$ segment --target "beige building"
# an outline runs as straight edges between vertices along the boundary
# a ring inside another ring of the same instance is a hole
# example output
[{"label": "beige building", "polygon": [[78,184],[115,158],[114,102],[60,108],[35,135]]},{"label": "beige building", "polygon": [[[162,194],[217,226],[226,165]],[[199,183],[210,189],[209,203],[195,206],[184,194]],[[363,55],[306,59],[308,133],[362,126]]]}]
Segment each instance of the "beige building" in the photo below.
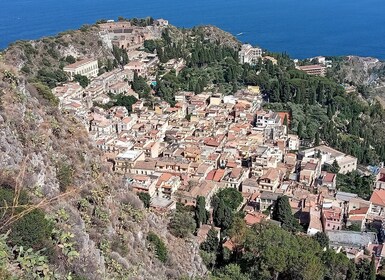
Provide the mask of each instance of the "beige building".
[{"label": "beige building", "polygon": [[76,62],[67,66],[63,68],[63,71],[69,74],[70,78],[72,81],[75,75],[80,75],[85,76],[88,78],[92,78],[97,76],[99,70],[98,67],[98,61],[95,59],[85,59]]},{"label": "beige building", "polygon": [[322,65],[318,64],[314,65],[311,65],[299,66],[298,69],[303,71],[310,75],[312,75],[325,76],[326,72],[326,67]]}]

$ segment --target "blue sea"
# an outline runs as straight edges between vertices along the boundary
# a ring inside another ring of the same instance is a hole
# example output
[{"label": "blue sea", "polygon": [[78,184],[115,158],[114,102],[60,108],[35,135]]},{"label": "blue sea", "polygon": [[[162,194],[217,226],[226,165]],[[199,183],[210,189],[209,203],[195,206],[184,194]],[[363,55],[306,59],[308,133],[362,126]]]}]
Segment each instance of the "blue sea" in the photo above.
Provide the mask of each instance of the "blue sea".
[{"label": "blue sea", "polygon": [[115,19],[119,16],[130,17],[144,17],[149,16],[168,19],[171,24],[181,27],[191,27],[196,25],[211,24],[234,34],[240,34],[237,39],[277,52],[286,52],[294,58],[304,58],[319,55],[349,55],[372,56],[385,60],[385,0],[190,0],[160,0],[154,1],[136,0],[0,0],[0,49],[5,47],[13,41],[24,39],[36,39],[44,36],[53,35],[64,30],[77,28],[86,23],[93,23],[100,18]]}]

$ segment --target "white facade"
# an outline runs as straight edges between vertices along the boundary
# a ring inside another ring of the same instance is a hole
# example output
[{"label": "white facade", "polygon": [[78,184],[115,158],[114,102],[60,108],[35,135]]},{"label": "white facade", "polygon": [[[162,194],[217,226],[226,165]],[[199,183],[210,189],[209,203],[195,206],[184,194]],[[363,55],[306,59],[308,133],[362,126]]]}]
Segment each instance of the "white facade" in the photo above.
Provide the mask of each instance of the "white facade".
[{"label": "white facade", "polygon": [[70,78],[72,81],[75,75],[80,75],[85,76],[88,78],[92,78],[97,76],[99,70],[98,65],[98,61],[94,59],[85,59],[69,65],[63,68],[63,71],[69,74]]},{"label": "white facade", "polygon": [[255,64],[258,60],[258,59],[262,57],[262,49],[253,47],[249,44],[242,45],[242,48],[239,54],[239,59],[240,63],[244,63]]}]

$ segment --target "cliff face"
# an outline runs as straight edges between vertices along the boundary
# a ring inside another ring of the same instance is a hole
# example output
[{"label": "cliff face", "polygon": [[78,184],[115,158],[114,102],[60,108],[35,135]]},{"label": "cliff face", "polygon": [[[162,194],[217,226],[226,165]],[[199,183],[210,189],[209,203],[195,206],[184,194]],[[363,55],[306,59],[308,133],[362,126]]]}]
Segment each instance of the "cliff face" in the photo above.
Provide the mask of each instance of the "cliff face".
[{"label": "cliff face", "polygon": [[[53,101],[42,96],[42,91],[29,83],[19,70],[29,61],[29,77],[38,70],[43,60],[47,44],[44,39],[39,42],[27,42],[35,48],[28,60],[25,50],[20,45],[11,47],[3,56],[0,66],[0,182],[16,178],[22,188],[31,198],[33,204],[38,205],[50,217],[57,232],[69,234],[66,243],[60,239],[54,242],[53,254],[49,259],[49,266],[62,280],[71,273],[84,279],[179,279],[183,276],[204,276],[206,271],[199,255],[199,249],[195,240],[186,241],[173,237],[167,230],[168,217],[160,217],[143,208],[142,202],[132,193],[122,186],[121,179],[109,173],[100,158],[100,154],[90,141],[84,127],[71,116],[62,114],[55,106]],[[155,256],[146,239],[149,231],[155,232],[166,244],[169,257],[165,263],[160,262]],[[55,45],[60,57],[68,54],[68,49],[74,49],[70,54],[83,53],[83,43],[74,43],[69,38],[70,42],[64,49]],[[23,269],[12,264],[12,254],[10,254],[12,273],[22,278],[27,274]],[[103,46],[96,47],[90,46],[90,52],[108,52]],[[64,250],[68,244],[74,252],[74,258]],[[54,66],[55,58],[51,56],[48,61]],[[92,30],[89,41],[94,42]]]},{"label": "cliff face", "polygon": [[370,93],[384,97],[385,97],[385,63],[375,58],[368,57],[348,56],[342,61],[337,63],[337,66],[334,70],[337,76],[341,81],[348,82],[352,82],[355,84],[360,84],[368,87]]}]

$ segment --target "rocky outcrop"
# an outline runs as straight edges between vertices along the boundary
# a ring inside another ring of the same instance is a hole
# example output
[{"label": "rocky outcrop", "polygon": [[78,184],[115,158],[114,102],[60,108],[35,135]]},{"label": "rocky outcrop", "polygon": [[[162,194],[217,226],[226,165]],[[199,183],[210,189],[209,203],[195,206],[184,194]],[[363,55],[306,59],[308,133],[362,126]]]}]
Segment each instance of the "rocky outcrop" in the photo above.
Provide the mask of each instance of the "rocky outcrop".
[{"label": "rocky outcrop", "polygon": [[[207,271],[199,255],[199,248],[194,238],[186,242],[171,235],[167,230],[168,218],[154,214],[145,209],[137,196],[122,187],[119,178],[104,172],[99,152],[91,143],[83,126],[69,116],[65,116],[56,108],[46,100],[14,69],[0,63],[0,93],[1,97],[0,110],[0,176],[4,175],[21,178],[23,190],[27,192],[35,203],[46,201],[41,207],[55,222],[55,228],[61,232],[74,234],[71,240],[73,248],[79,255],[72,262],[57,244],[55,259],[50,259],[50,267],[64,277],[70,272],[89,279],[179,279],[183,276],[204,276]],[[153,231],[165,241],[170,257],[166,263],[160,262],[148,248],[147,235],[149,231]],[[63,164],[70,166],[71,184],[63,189],[60,185],[58,173]]]}]

